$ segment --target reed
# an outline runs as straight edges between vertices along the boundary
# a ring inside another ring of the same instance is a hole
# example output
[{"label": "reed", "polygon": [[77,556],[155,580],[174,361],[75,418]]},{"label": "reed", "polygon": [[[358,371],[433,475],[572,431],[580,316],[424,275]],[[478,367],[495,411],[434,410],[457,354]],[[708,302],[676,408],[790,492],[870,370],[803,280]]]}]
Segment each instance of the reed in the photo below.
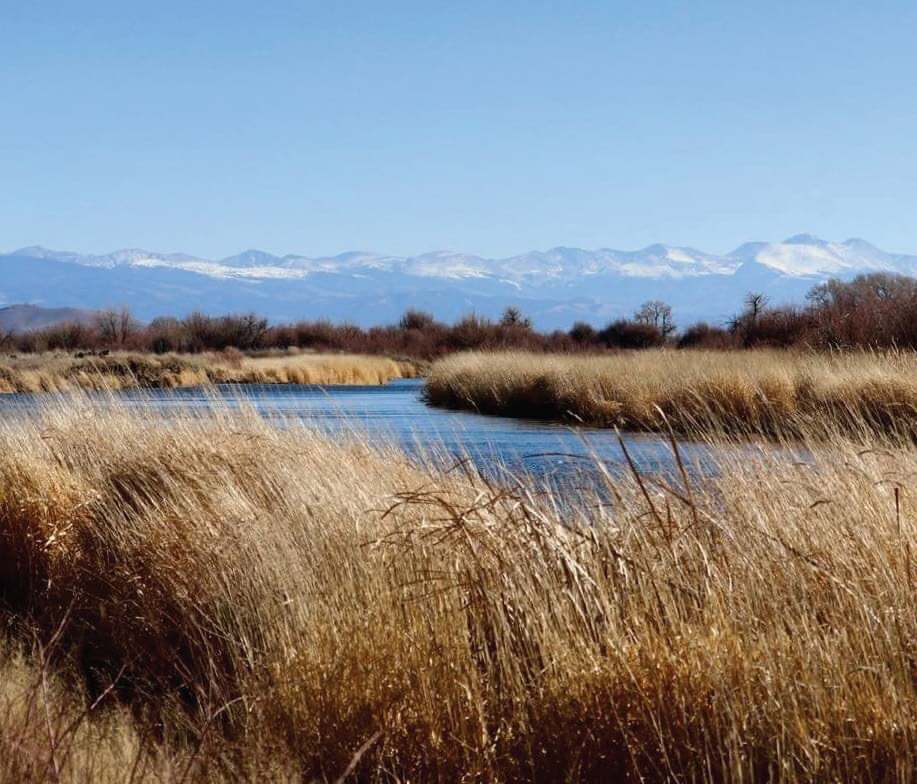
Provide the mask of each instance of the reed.
[{"label": "reed", "polygon": [[97,390],[118,390],[134,388],[172,388],[216,384],[354,384],[377,385],[399,378],[417,376],[418,364],[376,356],[279,352],[271,355],[253,356],[236,351],[225,351],[220,353],[162,355],[124,352],[104,355],[60,353],[50,353],[0,358],[0,392],[66,392],[80,389]]},{"label": "reed", "polygon": [[[354,440],[331,442],[302,426],[276,427],[247,412],[163,417],[72,397],[64,403],[49,398],[41,414],[0,420],[0,605],[11,645],[32,640],[31,672],[56,684],[49,704],[79,718],[79,753],[65,759],[74,777],[141,757],[151,772],[178,779],[261,778],[456,781],[913,781],[917,759],[917,497],[917,448],[907,443],[893,449],[839,435],[802,463],[754,449],[725,451],[714,476],[698,480],[691,465],[669,478],[610,469],[605,484],[561,497],[539,492],[531,480],[495,485],[468,467],[448,472]],[[26,732],[38,760],[64,759],[40,712]],[[0,712],[0,743],[16,736],[19,711]]]},{"label": "reed", "polygon": [[491,414],[655,431],[673,428],[682,433],[723,433],[794,436],[833,428],[912,439],[917,438],[917,352],[863,352],[830,354],[759,350],[738,352],[657,350],[593,356],[557,355],[518,353],[464,353],[436,361],[426,380],[425,395],[430,404]]}]

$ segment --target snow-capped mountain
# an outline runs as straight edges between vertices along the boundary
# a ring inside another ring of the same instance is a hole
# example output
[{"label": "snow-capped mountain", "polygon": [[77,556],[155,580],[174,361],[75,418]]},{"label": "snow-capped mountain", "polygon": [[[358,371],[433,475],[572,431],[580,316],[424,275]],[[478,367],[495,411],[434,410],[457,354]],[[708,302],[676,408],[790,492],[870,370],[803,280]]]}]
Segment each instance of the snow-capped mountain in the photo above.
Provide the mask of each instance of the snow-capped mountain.
[{"label": "snow-capped mountain", "polygon": [[801,234],[789,238],[780,243],[748,243],[735,250],[730,256],[741,261],[754,261],[787,275],[841,276],[862,271],[881,271],[912,275],[917,274],[917,256],[886,253],[862,239],[854,238],[841,242],[828,242],[806,234]]},{"label": "snow-capped mountain", "polygon": [[108,268],[125,265],[141,265],[147,262],[156,261],[171,265],[179,265],[191,262],[202,261],[186,254],[178,253],[163,254],[155,253],[140,249],[121,249],[105,255],[80,254],[72,252],[51,250],[40,246],[32,246],[14,251],[12,255],[25,256],[42,259],[97,267]]},{"label": "snow-capped mountain", "polygon": [[406,258],[367,252],[349,252],[330,257],[282,256],[252,249],[224,259],[205,259],[186,254],[127,249],[101,255],[49,250],[35,245],[0,256],[0,304],[24,302],[53,306],[99,307],[128,304],[143,318],[198,309],[210,312],[254,309],[276,320],[326,317],[370,324],[394,320],[405,307],[423,307],[448,320],[472,310],[492,316],[511,303],[527,309],[541,327],[567,327],[575,318],[599,323],[630,312],[647,298],[667,299],[675,306],[682,323],[699,318],[721,320],[736,310],[747,290],[764,290],[775,302],[798,301],[812,285],[829,277],[849,278],[861,272],[880,271],[917,276],[917,256],[886,252],[859,238],[833,243],[802,233],[780,242],[749,242],[722,256],[685,247],[658,244],[634,251],[561,247],[494,259],[442,250]]}]

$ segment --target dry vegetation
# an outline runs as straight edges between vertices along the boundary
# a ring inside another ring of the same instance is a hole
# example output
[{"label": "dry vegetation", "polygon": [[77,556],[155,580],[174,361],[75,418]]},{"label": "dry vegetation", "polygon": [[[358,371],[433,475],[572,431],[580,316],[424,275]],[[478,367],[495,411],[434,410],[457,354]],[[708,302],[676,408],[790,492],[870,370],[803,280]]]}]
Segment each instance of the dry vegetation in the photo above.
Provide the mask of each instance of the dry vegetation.
[{"label": "dry vegetation", "polygon": [[[10,647],[0,651],[0,781],[5,783],[57,781],[114,783],[127,781],[146,782],[177,781],[194,766],[194,749],[186,743],[180,745],[164,738],[154,743],[145,738],[125,705],[119,705],[106,692],[90,701],[73,674],[65,678],[55,673],[42,648],[37,645],[27,655]],[[199,764],[194,768],[196,773],[204,770],[206,766]]]},{"label": "dry vegetation", "polygon": [[907,443],[892,450],[838,435],[806,465],[752,452],[721,459],[717,478],[691,480],[691,467],[669,479],[612,472],[604,485],[574,498],[547,498],[524,481],[512,490],[489,484],[469,469],[442,474],[357,443],[336,445],[297,425],[280,430],[245,412],[159,420],[108,404],[48,399],[41,415],[0,419],[0,608],[9,640],[0,689],[0,772],[4,781],[129,779],[211,780],[249,778],[335,780],[348,771],[359,780],[618,781],[912,781],[917,760],[917,448]]},{"label": "dry vegetation", "polygon": [[779,351],[724,352],[655,350],[596,356],[549,355],[522,353],[465,353],[436,361],[426,381],[425,394],[431,404],[501,415],[576,422],[643,430],[663,430],[669,426],[680,432],[797,435],[840,425],[848,432],[873,433],[917,439],[917,352],[859,352],[826,354]]},{"label": "dry vegetation", "polygon": [[171,388],[223,383],[296,384],[382,384],[397,378],[414,377],[418,364],[374,356],[277,352],[271,355],[250,356],[231,349],[217,353],[185,354],[150,354],[123,352],[101,355],[97,354],[56,352],[0,357],[0,392],[62,392],[76,389],[115,390],[140,387]]}]

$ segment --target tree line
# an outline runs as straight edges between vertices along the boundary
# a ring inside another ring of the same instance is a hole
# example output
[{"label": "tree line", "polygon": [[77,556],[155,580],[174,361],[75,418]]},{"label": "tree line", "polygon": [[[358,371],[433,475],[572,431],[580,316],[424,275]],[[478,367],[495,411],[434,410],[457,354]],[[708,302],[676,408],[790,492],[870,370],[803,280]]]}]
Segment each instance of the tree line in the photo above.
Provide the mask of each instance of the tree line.
[{"label": "tree line", "polygon": [[850,281],[830,280],[811,288],[804,305],[773,307],[763,293],[751,292],[745,298],[742,310],[724,324],[694,323],[679,331],[671,305],[657,299],[646,302],[629,318],[616,319],[601,330],[579,321],[567,331],[539,332],[517,307],[508,307],[498,321],[471,314],[452,324],[443,324],[426,312],[408,309],[397,324],[367,328],[318,320],[273,325],[256,314],[211,316],[195,312],[183,318],[161,317],[141,325],[127,309],[101,311],[91,320],[63,323],[33,331],[0,333],[0,350],[26,352],[48,351],[97,352],[125,350],[161,353],[235,350],[248,351],[299,349],[383,354],[429,359],[463,349],[521,349],[537,351],[591,351],[611,349],[640,349],[665,346],[721,349],[765,347],[856,348],[917,348],[917,278],[879,273],[860,276]]}]

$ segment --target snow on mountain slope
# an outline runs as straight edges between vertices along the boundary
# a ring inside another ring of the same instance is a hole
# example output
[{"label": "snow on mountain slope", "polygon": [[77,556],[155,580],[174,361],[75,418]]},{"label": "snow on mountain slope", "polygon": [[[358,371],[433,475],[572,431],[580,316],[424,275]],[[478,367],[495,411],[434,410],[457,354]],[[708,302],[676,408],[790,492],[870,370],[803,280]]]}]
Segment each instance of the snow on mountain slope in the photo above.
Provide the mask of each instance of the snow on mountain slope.
[{"label": "snow on mountain slope", "polygon": [[866,271],[883,271],[913,274],[917,271],[917,256],[887,253],[860,239],[831,243],[803,233],[777,243],[757,242],[744,244],[728,255],[715,255],[690,248],[656,244],[633,252],[604,248],[592,251],[575,248],[559,247],[501,259],[492,259],[447,251],[436,251],[412,257],[400,257],[350,251],[333,257],[312,258],[298,255],[279,256],[252,249],[221,260],[209,260],[179,253],[164,254],[138,249],[124,249],[100,256],[50,250],[37,246],[21,249],[10,254],[105,268],[120,266],[171,267],[217,278],[292,279],[320,272],[342,272],[367,269],[424,277],[454,279],[487,277],[520,283],[542,279],[566,279],[607,274],[651,279],[733,274],[743,263],[754,262],[789,276],[830,276]]},{"label": "snow on mountain slope", "polygon": [[884,252],[864,240],[855,238],[840,242],[828,242],[806,234],[801,234],[789,238],[780,243],[748,243],[735,250],[730,256],[744,262],[755,261],[790,276],[834,276],[867,271],[881,271],[912,275],[917,273],[917,257]]},{"label": "snow on mountain slope", "polygon": [[655,244],[635,252],[603,251],[609,256],[610,268],[623,274],[639,277],[663,277],[680,278],[711,274],[733,274],[739,263],[726,258],[683,247],[673,247],[660,244]]},{"label": "snow on mountain slope", "polygon": [[600,324],[612,316],[628,315],[646,299],[665,299],[676,307],[680,324],[698,318],[721,320],[735,312],[748,290],[762,290],[775,302],[799,302],[814,283],[832,276],[847,278],[863,272],[884,271],[917,276],[917,256],[888,253],[859,238],[833,243],[808,235],[797,235],[780,242],[750,242],[723,256],[686,247],[657,244],[633,251],[560,247],[496,259],[444,250],[405,258],[368,252],[349,252],[330,257],[280,256],[253,249],[216,261],[185,254],[129,249],[98,255],[58,251],[35,246],[0,255],[0,303],[28,302],[50,306],[102,307],[127,304],[144,318],[196,309],[217,313],[235,310],[256,310],[273,319],[320,317],[347,319],[370,325],[394,318],[406,307],[425,307],[444,319],[472,311],[495,316],[509,303],[525,308],[541,327],[564,327],[577,318]]},{"label": "snow on mountain slope", "polygon": [[259,266],[231,266],[224,263],[193,260],[185,261],[170,261],[155,257],[143,257],[133,261],[131,265],[137,267],[178,269],[214,278],[227,279],[231,278],[272,279],[282,278],[293,279],[302,278],[307,275],[309,271],[269,265]]},{"label": "snow on mountain slope", "polygon": [[493,265],[486,259],[474,256],[446,251],[435,251],[397,262],[394,265],[402,272],[409,274],[427,277],[435,277],[457,279],[472,277],[488,277],[494,274]]},{"label": "snow on mountain slope", "polygon": [[913,274],[917,271],[917,256],[887,253],[859,238],[833,243],[803,233],[775,243],[750,242],[725,255],[711,254],[691,248],[656,244],[633,252],[604,248],[592,251],[562,246],[496,260],[443,250],[410,257],[401,257],[362,252],[350,252],[331,257],[314,258],[298,255],[279,256],[252,249],[221,260],[208,260],[181,253],[159,253],[138,249],[125,249],[102,255],[85,255],[33,246],[9,254],[105,268],[120,266],[172,267],[218,278],[296,278],[319,272],[341,272],[365,269],[447,279],[490,277],[519,282],[541,278],[566,278],[610,274],[641,278],[683,278],[706,275],[731,275],[743,264],[752,261],[789,276],[826,276],[869,271],[883,271]]},{"label": "snow on mountain slope", "polygon": [[120,266],[144,265],[150,262],[159,262],[164,266],[180,267],[185,264],[206,261],[183,253],[173,253],[165,254],[152,252],[141,249],[122,249],[103,255],[83,254],[67,251],[57,251],[38,246],[31,246],[14,251],[8,255],[35,258],[109,269]]}]

